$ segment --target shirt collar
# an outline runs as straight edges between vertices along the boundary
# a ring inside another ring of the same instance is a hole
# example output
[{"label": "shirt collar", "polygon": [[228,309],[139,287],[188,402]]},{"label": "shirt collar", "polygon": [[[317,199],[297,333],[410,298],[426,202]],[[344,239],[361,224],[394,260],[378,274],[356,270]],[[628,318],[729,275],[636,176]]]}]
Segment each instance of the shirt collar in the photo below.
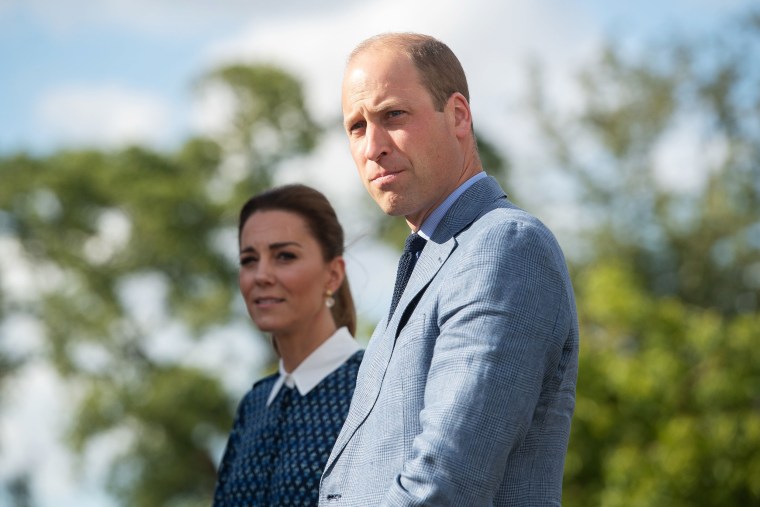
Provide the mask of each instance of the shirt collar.
[{"label": "shirt collar", "polygon": [[270,405],[284,384],[290,388],[297,388],[301,396],[304,396],[319,384],[324,378],[337,369],[356,352],[361,348],[345,327],[341,327],[329,338],[300,363],[296,369],[289,373],[285,371],[282,359],[279,363],[279,376],[274,385],[267,401],[267,406]]},{"label": "shirt collar", "polygon": [[464,182],[451,193],[428,217],[417,232],[428,241],[446,213],[456,200],[471,186],[477,181],[487,176],[484,171],[481,171]]}]

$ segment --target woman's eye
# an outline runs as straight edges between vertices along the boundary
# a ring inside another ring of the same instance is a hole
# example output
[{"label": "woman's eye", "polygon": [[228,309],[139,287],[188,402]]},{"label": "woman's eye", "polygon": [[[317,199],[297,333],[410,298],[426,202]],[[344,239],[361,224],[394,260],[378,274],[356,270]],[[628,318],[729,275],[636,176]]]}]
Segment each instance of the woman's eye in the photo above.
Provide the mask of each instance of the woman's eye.
[{"label": "woman's eye", "polygon": [[240,265],[242,266],[250,264],[258,261],[258,257],[253,255],[245,255],[240,257]]},{"label": "woman's eye", "polygon": [[294,253],[290,252],[281,252],[277,254],[277,258],[281,260],[291,260],[296,259],[296,255]]}]

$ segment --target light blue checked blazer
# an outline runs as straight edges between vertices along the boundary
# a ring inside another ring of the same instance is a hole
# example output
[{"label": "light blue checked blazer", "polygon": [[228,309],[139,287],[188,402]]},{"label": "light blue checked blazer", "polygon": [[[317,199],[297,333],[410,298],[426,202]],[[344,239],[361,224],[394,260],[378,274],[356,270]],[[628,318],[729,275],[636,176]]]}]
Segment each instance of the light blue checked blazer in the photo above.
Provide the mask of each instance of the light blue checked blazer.
[{"label": "light blue checked blazer", "polygon": [[513,205],[492,177],[478,180],[453,204],[426,245],[390,322],[381,321],[371,338],[361,366],[349,412],[326,465],[320,488],[320,507],[413,506],[560,506],[562,475],[575,399],[579,338],[574,297],[563,254],[553,235],[539,220]]}]

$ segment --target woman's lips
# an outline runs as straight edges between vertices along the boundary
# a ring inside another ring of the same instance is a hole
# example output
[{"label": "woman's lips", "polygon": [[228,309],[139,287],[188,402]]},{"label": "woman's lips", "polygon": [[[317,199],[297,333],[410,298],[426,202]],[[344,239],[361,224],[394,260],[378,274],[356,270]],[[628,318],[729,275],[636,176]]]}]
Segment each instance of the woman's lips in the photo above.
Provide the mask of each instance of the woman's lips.
[{"label": "woman's lips", "polygon": [[285,300],[281,298],[269,297],[263,297],[259,298],[255,298],[254,301],[255,304],[260,307],[265,307],[272,306],[279,303],[281,303]]}]

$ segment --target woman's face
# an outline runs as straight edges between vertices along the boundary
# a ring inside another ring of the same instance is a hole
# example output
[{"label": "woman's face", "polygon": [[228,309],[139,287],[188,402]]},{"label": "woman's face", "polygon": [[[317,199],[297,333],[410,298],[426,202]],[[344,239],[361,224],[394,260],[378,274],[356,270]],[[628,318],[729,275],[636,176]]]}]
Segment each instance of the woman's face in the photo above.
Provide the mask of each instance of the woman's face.
[{"label": "woman's face", "polygon": [[331,318],[330,311],[325,304],[327,290],[335,292],[342,282],[344,273],[343,261],[341,257],[325,263],[319,243],[311,234],[304,219],[292,212],[275,210],[254,212],[246,221],[241,232],[239,286],[250,316],[259,329],[279,337],[303,334],[307,335],[316,323],[327,316]]}]

